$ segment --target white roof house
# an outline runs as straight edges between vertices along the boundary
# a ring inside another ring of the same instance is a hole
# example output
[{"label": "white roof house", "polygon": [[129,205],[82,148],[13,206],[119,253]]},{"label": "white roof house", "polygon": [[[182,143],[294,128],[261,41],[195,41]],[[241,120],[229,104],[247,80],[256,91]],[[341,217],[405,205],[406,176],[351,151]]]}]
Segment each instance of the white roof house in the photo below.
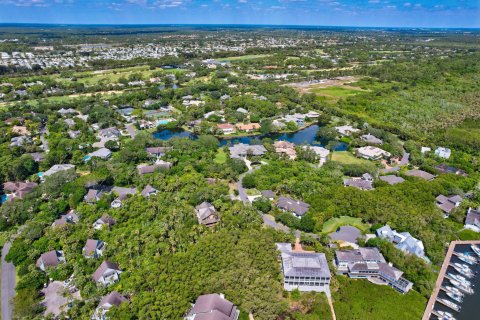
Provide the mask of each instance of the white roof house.
[{"label": "white roof house", "polygon": [[451,149],[442,147],[440,147],[435,150],[435,154],[440,157],[445,159],[449,159],[451,155]]},{"label": "white roof house", "polygon": [[335,127],[335,128],[340,135],[345,136],[349,136],[353,133],[359,132],[361,130],[351,127],[353,126],[346,125],[344,126],[339,126]]},{"label": "white roof house", "polygon": [[429,262],[428,258],[425,255],[423,242],[413,237],[410,233],[406,232],[399,233],[395,230],[391,229],[389,225],[386,225],[376,230],[376,233],[379,238],[383,238],[388,240],[394,244],[396,248],[401,250],[404,252],[415,255]]},{"label": "white roof house", "polygon": [[388,158],[392,155],[390,153],[384,150],[377,147],[371,146],[367,146],[365,147],[361,147],[357,149],[357,155],[363,158],[373,160],[378,160],[382,158]]},{"label": "white roof house", "polygon": [[50,176],[54,174],[59,172],[68,170],[73,169],[75,169],[75,165],[69,164],[57,164],[55,165],[54,165],[48,170],[44,172],[42,177]]},{"label": "white roof house", "polygon": [[330,151],[329,150],[322,147],[316,146],[303,146],[302,149],[306,150],[310,150],[314,152],[320,159],[320,165],[323,165],[327,160],[328,156],[330,153]]}]

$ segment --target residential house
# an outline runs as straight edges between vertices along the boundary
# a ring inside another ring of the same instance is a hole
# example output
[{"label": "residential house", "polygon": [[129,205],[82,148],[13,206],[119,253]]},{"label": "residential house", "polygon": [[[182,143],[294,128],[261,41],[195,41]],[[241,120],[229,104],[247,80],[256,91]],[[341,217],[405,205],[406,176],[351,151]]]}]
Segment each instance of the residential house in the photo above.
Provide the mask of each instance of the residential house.
[{"label": "residential house", "polygon": [[39,162],[43,161],[45,159],[45,155],[43,153],[39,153],[35,152],[36,153],[28,153],[28,155],[32,156],[33,160],[38,163]]},{"label": "residential house", "polygon": [[277,248],[281,253],[282,267],[282,271],[284,278],[284,290],[289,291],[296,290],[308,292],[314,291],[317,292],[325,292],[329,297],[330,293],[329,285],[331,278],[330,272],[326,258],[324,254],[320,253],[301,251],[293,251],[291,243],[276,243]]},{"label": "residential house", "polygon": [[463,199],[461,196],[457,195],[453,195],[449,196],[440,195],[436,197],[436,205],[442,210],[445,215],[446,219],[454,209],[459,207],[460,206]]},{"label": "residential house", "polygon": [[359,138],[363,141],[369,144],[379,144],[377,145],[383,144],[383,141],[380,139],[369,133],[370,134],[363,135]]},{"label": "residential house", "polygon": [[60,263],[66,262],[65,261],[65,259],[63,251],[55,250],[53,250],[42,254],[39,258],[36,263],[36,266],[42,270],[43,271],[50,267],[55,267]]},{"label": "residential house", "polygon": [[224,294],[206,294],[198,297],[195,303],[185,316],[184,320],[238,320],[240,312],[233,303],[225,299]]},{"label": "residential house", "polygon": [[343,183],[345,187],[354,187],[361,190],[372,190],[374,189],[373,184],[374,178],[368,173],[366,173],[361,176],[363,177],[356,177],[348,179],[344,179]]},{"label": "residential house", "polygon": [[94,222],[93,227],[95,230],[99,230],[103,228],[105,226],[110,227],[116,224],[116,220],[111,217],[107,215],[103,215],[102,217],[98,219]]},{"label": "residential house", "polygon": [[87,239],[86,243],[82,250],[82,253],[84,257],[88,258],[92,258],[96,259],[102,256],[106,245],[105,242],[101,241],[102,240]]},{"label": "residential house", "polygon": [[285,155],[291,160],[295,160],[297,156],[295,148],[295,144],[285,141],[275,141],[273,145],[276,153],[281,155]]},{"label": "residential house", "polygon": [[61,108],[61,109],[57,111],[60,115],[65,116],[72,114],[77,114],[78,112],[74,109],[70,108],[66,109],[65,108]]},{"label": "residential house", "polygon": [[245,114],[248,114],[249,113],[248,110],[245,109],[240,107],[241,108],[237,108],[236,111],[237,112]]},{"label": "residential house", "polygon": [[104,320],[108,319],[107,314],[110,309],[114,307],[119,307],[122,303],[127,302],[128,302],[128,299],[116,291],[112,291],[112,292],[103,298],[95,310],[95,312],[93,316],[92,315],[92,320]]},{"label": "residential house", "polygon": [[104,286],[108,286],[115,283],[119,281],[120,275],[123,271],[120,270],[118,264],[105,260],[97,269],[92,276],[92,277],[95,282]]},{"label": "residential house", "polygon": [[413,283],[403,278],[403,272],[397,269],[390,264],[387,264],[383,256],[377,248],[358,248],[360,249],[346,250],[337,250],[335,261],[338,274],[347,274],[350,278],[363,279],[371,279],[373,283],[385,283],[401,293],[406,293],[413,287]]},{"label": "residential house", "polygon": [[315,119],[319,118],[320,114],[318,112],[314,111],[310,111],[306,114],[306,118],[307,117],[311,119]]},{"label": "residential house", "polygon": [[361,147],[357,149],[357,155],[360,157],[371,160],[379,160],[383,158],[390,158],[391,154],[388,152],[381,149],[377,147],[371,146],[367,146],[365,147]]},{"label": "residential house", "polygon": [[69,164],[55,164],[57,165],[53,165],[49,170],[45,171],[41,177],[41,178],[45,179],[43,178],[50,176],[59,172],[75,169],[75,165]]},{"label": "residential house", "polygon": [[219,124],[217,125],[217,129],[221,132],[226,135],[235,133],[236,131],[236,129],[234,125],[227,123],[223,124]]},{"label": "residential house", "polygon": [[339,126],[335,127],[336,130],[340,135],[345,136],[349,136],[353,133],[359,132],[361,130],[351,127],[353,126],[346,125],[344,126]]},{"label": "residential house", "polygon": [[273,126],[279,130],[281,130],[285,128],[286,126],[287,125],[282,122],[278,120],[273,120],[272,122],[272,126]]},{"label": "residential house", "polygon": [[55,220],[53,224],[51,225],[54,227],[59,227],[64,226],[68,224],[74,224],[78,223],[79,219],[79,218],[75,211],[74,210],[70,210],[69,212],[63,215],[61,215],[59,219]]},{"label": "residential house", "polygon": [[24,146],[24,144],[31,141],[31,139],[25,136],[17,136],[19,137],[14,137],[10,139],[11,144],[10,142],[9,146],[12,147],[19,147]]},{"label": "residential house", "polygon": [[21,136],[31,135],[29,134],[31,134],[29,130],[24,126],[20,126],[14,125],[12,128],[12,133],[17,134]]},{"label": "residential house", "polygon": [[413,177],[421,178],[421,179],[429,181],[433,180],[435,177],[435,176],[425,171],[420,170],[416,169],[413,169],[406,172],[405,175]]},{"label": "residential house", "polygon": [[112,153],[108,148],[101,148],[97,150],[88,154],[84,159],[85,162],[89,161],[91,158],[96,157],[101,158],[99,159],[105,160],[109,159],[111,157]]},{"label": "residential house", "polygon": [[144,150],[150,155],[150,156],[159,158],[165,155],[165,153],[172,150],[172,148],[170,147],[149,147]]},{"label": "residential house", "polygon": [[467,214],[464,227],[467,229],[477,232],[480,232],[480,210],[476,210],[472,208],[468,208]]},{"label": "residential house", "polygon": [[289,212],[293,214],[298,218],[300,218],[306,214],[308,212],[310,205],[304,202],[286,197],[280,196],[276,205],[278,208],[284,211]]},{"label": "residential house", "polygon": [[435,154],[439,157],[446,159],[449,159],[451,155],[451,149],[442,147],[440,147],[435,150]]},{"label": "residential house", "polygon": [[134,195],[138,193],[137,189],[135,188],[116,187],[112,187],[112,192],[113,192],[119,196],[111,203],[111,207],[113,208],[117,208],[121,207],[122,203],[123,200],[127,199],[128,196]]},{"label": "residential house", "polygon": [[87,193],[84,197],[84,201],[91,204],[94,203],[95,203],[100,200],[104,193],[103,192],[103,191],[95,189],[89,189]]},{"label": "residential house", "polygon": [[216,224],[220,221],[220,219],[213,205],[207,202],[204,202],[196,207],[195,208],[195,213],[197,217],[199,224],[202,224],[208,227],[214,226]]},{"label": "residential house", "polygon": [[302,148],[305,150],[310,150],[314,152],[318,157],[320,166],[322,166],[327,160],[330,153],[330,151],[329,150],[322,147],[316,146],[303,146]]},{"label": "residential house", "polygon": [[236,127],[239,131],[250,132],[255,131],[260,129],[260,124],[256,123],[252,123],[248,124],[238,123],[237,125],[236,123]]},{"label": "residential house", "polygon": [[154,172],[158,169],[167,170],[171,168],[172,167],[172,163],[160,160],[157,160],[155,164],[151,165],[147,165],[143,164],[137,166],[138,174],[141,175],[150,174]]},{"label": "residential house", "polygon": [[141,195],[146,198],[152,195],[153,195],[157,194],[158,190],[154,188],[150,185],[148,185],[142,190]]},{"label": "residential house", "polygon": [[5,182],[3,185],[3,189],[4,191],[8,191],[9,198],[11,199],[16,198],[23,199],[24,196],[32,191],[38,184],[34,182]]},{"label": "residential house", "polygon": [[236,144],[231,147],[229,147],[230,153],[230,157],[233,158],[242,159],[247,157],[248,156],[260,156],[264,155],[267,151],[265,147],[262,145],[251,145],[240,143]]},{"label": "residential house", "polygon": [[69,128],[74,127],[75,125],[75,121],[72,119],[65,119],[64,121],[67,125]]},{"label": "residential house", "polygon": [[376,230],[376,235],[380,238],[386,239],[394,244],[396,248],[406,253],[414,255],[427,261],[429,261],[425,255],[423,242],[413,237],[410,233],[406,232],[399,233],[395,230],[392,230],[389,225],[386,225]]},{"label": "residential house", "polygon": [[272,200],[275,198],[275,195],[273,191],[271,190],[265,190],[261,191],[262,198],[263,197],[267,199]]},{"label": "residential house", "polygon": [[79,130],[70,130],[69,129],[68,134],[71,139],[75,139],[81,136],[82,132]]},{"label": "residential house", "polygon": [[121,133],[118,129],[114,127],[112,127],[108,128],[99,130],[98,134],[97,135],[99,139],[104,140],[114,140],[118,139],[119,136],[120,138]]},{"label": "residential house", "polygon": [[403,183],[405,180],[402,178],[395,175],[388,175],[384,176],[380,176],[379,179],[389,184],[390,185],[395,185],[401,183]]},{"label": "residential house", "polygon": [[291,115],[286,115],[283,119],[283,121],[287,123],[291,122],[295,123],[298,127],[302,127],[305,125],[305,121],[306,115],[295,113],[297,114]]}]

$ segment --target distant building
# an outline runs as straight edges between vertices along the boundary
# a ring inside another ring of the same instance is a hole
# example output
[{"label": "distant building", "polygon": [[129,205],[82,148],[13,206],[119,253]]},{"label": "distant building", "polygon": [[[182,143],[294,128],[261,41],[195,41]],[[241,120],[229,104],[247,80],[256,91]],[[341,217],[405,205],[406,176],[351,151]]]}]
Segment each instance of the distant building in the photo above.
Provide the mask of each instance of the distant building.
[{"label": "distant building", "polygon": [[349,136],[353,133],[359,132],[361,130],[351,127],[353,126],[346,125],[345,126],[341,126],[335,127],[336,131],[341,135],[344,136]]},{"label": "distant building", "polygon": [[153,173],[157,170],[167,170],[171,168],[172,167],[172,163],[160,160],[158,160],[155,164],[151,165],[139,165],[137,166],[138,174],[141,175],[149,174]]},{"label": "distant building", "polygon": [[465,228],[476,232],[480,232],[480,211],[472,208],[468,208],[467,214],[465,222]]},{"label": "distant building", "polygon": [[27,194],[31,192],[38,184],[33,182],[5,182],[3,185],[3,190],[9,192],[9,199],[17,198],[21,199]]},{"label": "distant building", "polygon": [[348,179],[344,179],[343,183],[345,187],[354,187],[361,190],[366,190],[366,191],[374,189],[373,184],[374,179],[373,178],[369,173],[366,173],[361,176],[363,177],[357,177]]},{"label": "distant building", "polygon": [[107,215],[103,215],[102,217],[98,219],[94,222],[93,227],[94,229],[99,230],[103,228],[105,226],[110,227],[116,224],[116,220],[111,217]]},{"label": "distant building", "polygon": [[59,227],[64,226],[68,224],[74,224],[78,223],[79,219],[79,218],[75,211],[73,210],[72,210],[67,213],[63,215],[61,215],[59,219],[55,220],[53,224],[51,225],[54,227]]},{"label": "distant building", "polygon": [[248,124],[238,123],[240,124],[236,124],[236,128],[241,131],[250,132],[254,131],[259,130],[261,126],[257,123],[252,123]]},{"label": "distant building", "polygon": [[307,291],[324,292],[328,295],[330,295],[330,291],[329,286],[331,278],[330,272],[326,258],[324,254],[320,253],[300,251],[293,251],[290,243],[277,243],[277,249],[281,252],[282,266],[282,271],[284,278],[284,290],[291,291],[297,289],[300,291]]},{"label": "distant building", "polygon": [[151,156],[159,158],[165,155],[165,153],[173,149],[170,147],[149,147],[145,149],[147,153]]},{"label": "distant building", "polygon": [[120,275],[122,272],[119,268],[118,264],[107,261],[103,261],[101,265],[97,269],[92,276],[93,280],[97,283],[106,286],[110,285],[119,281]]},{"label": "distant building", "polygon": [[387,225],[386,225],[376,230],[376,233],[379,238],[386,239],[394,244],[397,249],[401,250],[406,253],[414,255],[425,260],[429,262],[428,258],[425,255],[423,242],[413,237],[410,233],[406,232],[399,233],[395,230],[393,230]]},{"label": "distant building", "polygon": [[44,172],[42,178],[47,177],[59,172],[73,169],[73,170],[75,169],[75,165],[69,164],[58,164],[54,165],[48,170]]},{"label": "distant building", "polygon": [[275,195],[273,191],[269,190],[265,190],[261,191],[262,198],[263,197],[267,199],[272,200],[275,198]]},{"label": "distant building", "polygon": [[367,135],[363,135],[359,138],[363,141],[369,144],[379,144],[377,145],[383,144],[383,141],[380,139],[376,137],[371,134],[365,134]]},{"label": "distant building", "polygon": [[84,197],[85,202],[90,203],[90,204],[95,203],[100,200],[103,195],[103,193],[101,190],[93,189],[89,189],[87,193]]},{"label": "distant building", "polygon": [[43,271],[50,267],[55,267],[60,263],[66,262],[65,261],[65,259],[63,251],[55,250],[53,250],[42,254],[39,258],[36,263],[36,266],[42,270]]},{"label": "distant building", "polygon": [[223,124],[219,124],[217,125],[217,129],[221,132],[226,135],[235,133],[236,132],[236,128],[234,125],[227,123]]},{"label": "distant building", "polygon": [[225,299],[224,294],[206,294],[198,297],[195,303],[189,311],[183,320],[238,320],[240,312],[233,303]]},{"label": "distant building", "polygon": [[322,147],[316,146],[303,146],[302,149],[306,150],[310,150],[314,152],[318,157],[320,166],[322,166],[327,160],[330,153],[330,151],[329,150]]},{"label": "distant building", "polygon": [[121,134],[119,130],[118,129],[114,127],[112,127],[108,128],[99,130],[98,135],[99,138],[103,140],[104,139],[110,139],[114,140],[118,138]]},{"label": "distant building", "polygon": [[141,195],[146,198],[152,195],[153,195],[157,194],[158,190],[154,188],[150,185],[148,185],[142,190]]},{"label": "distant building", "polygon": [[285,155],[291,160],[295,160],[297,156],[297,154],[295,148],[295,144],[285,141],[275,141],[273,145],[276,153],[281,155]]},{"label": "distant building", "polygon": [[445,159],[449,159],[451,155],[451,149],[442,147],[440,147],[435,150],[435,154],[440,157]]},{"label": "distant building", "polygon": [[443,164],[439,165],[438,165],[434,168],[437,170],[441,173],[444,174],[454,174],[464,176],[468,176],[464,170],[453,167]]},{"label": "distant building", "polygon": [[406,172],[405,175],[419,178],[425,180],[430,181],[434,179],[435,177],[435,176],[425,171],[414,169]]},{"label": "distant building", "polygon": [[202,224],[208,227],[214,226],[216,224],[220,221],[218,214],[215,209],[213,205],[207,202],[204,202],[196,207],[195,208],[195,213],[197,217],[199,224]]},{"label": "distant building", "polygon": [[265,147],[262,145],[251,145],[240,143],[236,144],[231,147],[229,147],[230,153],[230,157],[233,158],[242,159],[247,157],[248,156],[260,156],[264,155],[267,151]]},{"label": "distant building", "polygon": [[403,272],[397,269],[390,264],[387,264],[383,256],[378,250],[377,248],[358,248],[360,249],[348,250],[337,250],[335,262],[337,268],[337,272],[341,274],[347,274],[350,278],[363,279],[370,279],[372,282],[382,284],[387,284],[401,293],[407,293],[414,285],[410,282],[402,277]]},{"label": "distant building", "polygon": [[276,206],[280,209],[284,211],[289,212],[293,214],[298,218],[300,218],[306,214],[308,212],[310,205],[304,202],[286,197],[280,196]]},{"label": "distant building", "polygon": [[405,180],[402,178],[395,175],[388,175],[384,176],[380,176],[379,179],[391,185],[395,185],[401,183],[403,183]]},{"label": "distant building", "polygon": [[453,195],[449,196],[440,195],[436,197],[436,205],[442,210],[445,215],[446,219],[454,209],[460,206],[463,199],[461,196],[457,195]]},{"label": "distant building", "polygon": [[101,158],[99,159],[105,160],[109,159],[111,157],[112,153],[108,148],[101,148],[97,150],[88,154],[84,159],[85,162],[89,161],[91,158],[96,157]]},{"label": "distant building", "polygon": [[360,157],[370,160],[379,160],[383,158],[385,158],[384,159],[392,157],[390,153],[381,149],[377,147],[371,146],[367,146],[365,147],[361,147],[357,149],[357,155]]}]

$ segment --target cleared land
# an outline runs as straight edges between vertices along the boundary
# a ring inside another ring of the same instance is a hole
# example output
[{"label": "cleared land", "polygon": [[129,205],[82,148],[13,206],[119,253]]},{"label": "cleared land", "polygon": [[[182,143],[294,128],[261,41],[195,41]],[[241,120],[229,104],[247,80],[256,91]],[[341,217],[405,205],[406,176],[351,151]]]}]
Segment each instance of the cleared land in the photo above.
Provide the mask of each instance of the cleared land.
[{"label": "cleared land", "polygon": [[293,88],[297,90],[303,94],[314,92],[314,90],[324,89],[326,88],[347,86],[351,90],[359,91],[362,90],[360,87],[356,87],[349,85],[360,80],[358,77],[350,76],[342,76],[344,77],[339,77],[328,79],[324,79],[312,81],[308,81],[291,83],[285,85]]},{"label": "cleared land", "polygon": [[328,234],[336,231],[339,227],[347,225],[353,226],[361,230],[361,231],[365,231],[369,229],[369,225],[366,224],[362,222],[361,218],[357,218],[346,216],[342,216],[337,218],[332,218],[325,222],[322,229],[322,233]]},{"label": "cleared land", "polygon": [[332,159],[330,160],[334,161],[339,162],[343,164],[362,164],[371,163],[367,160],[361,159],[356,157],[351,153],[347,151],[336,151],[332,153]]},{"label": "cleared land", "polygon": [[310,89],[310,92],[322,96],[324,96],[336,98],[341,98],[354,95],[359,93],[363,91],[363,90],[357,87],[348,86],[345,86],[341,87],[336,87],[320,88],[316,88]]},{"label": "cleared land", "polygon": [[249,60],[263,58],[269,57],[272,55],[268,54],[259,54],[257,55],[245,55],[241,56],[231,57],[219,58],[215,60],[219,61],[234,61]]},{"label": "cleared land", "polygon": [[389,286],[376,285],[362,279],[355,280],[342,276],[338,276],[339,289],[333,292],[333,298],[336,315],[338,319],[347,320],[382,320],[386,319],[393,320],[421,319],[426,303],[426,299],[417,292],[412,290],[407,294],[403,295],[397,292]]}]

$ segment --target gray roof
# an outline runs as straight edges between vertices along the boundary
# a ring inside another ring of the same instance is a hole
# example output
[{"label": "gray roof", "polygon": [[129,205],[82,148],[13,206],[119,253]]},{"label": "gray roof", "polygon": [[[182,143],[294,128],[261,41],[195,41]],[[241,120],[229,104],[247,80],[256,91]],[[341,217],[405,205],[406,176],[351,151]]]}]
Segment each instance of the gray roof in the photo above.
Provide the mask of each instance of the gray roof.
[{"label": "gray roof", "polygon": [[[218,320],[227,319],[225,320],[235,319],[236,315],[236,309],[234,305],[229,301],[217,294],[206,294],[198,297],[194,305],[188,314],[192,315],[196,315],[194,320],[201,319],[213,319]],[[206,315],[212,313],[218,317],[212,317],[212,315],[204,316],[202,317],[198,315]]]},{"label": "gray roof", "polygon": [[94,253],[95,253],[96,250],[101,248],[103,245],[103,241],[99,240],[89,239],[87,239],[86,244],[83,249],[83,254],[88,256]]},{"label": "gray roof", "polygon": [[380,176],[379,179],[391,185],[393,185],[401,183],[405,181],[404,179],[395,175],[387,175],[385,176]]},{"label": "gray roof", "polygon": [[261,190],[261,195],[266,198],[274,198],[275,196],[274,192],[270,190],[263,190],[262,192]]},{"label": "gray roof", "polygon": [[363,190],[374,190],[373,185],[371,181],[369,181],[362,179],[345,179],[344,182],[344,186],[348,186],[357,188]]},{"label": "gray roof", "polygon": [[475,209],[469,208],[467,214],[465,222],[466,225],[475,225],[479,227],[480,227],[480,211]]},{"label": "gray roof", "polygon": [[[330,278],[330,272],[326,258],[323,253],[304,252],[297,252],[285,250],[281,252],[283,271],[284,276],[294,276],[323,277]],[[282,251],[285,247],[284,244],[277,244],[277,248]]]},{"label": "gray roof", "polygon": [[151,194],[155,194],[157,191],[157,189],[156,189],[150,185],[148,185],[142,190],[141,194],[143,197],[147,197],[151,195]]},{"label": "gray roof", "polygon": [[146,150],[146,152],[152,155],[162,155],[171,150],[173,149],[170,147],[148,147],[144,150]]},{"label": "gray roof", "polygon": [[45,267],[54,267],[58,265],[60,261],[59,258],[63,256],[63,254],[61,251],[53,250],[42,254],[38,260],[37,261],[37,266],[39,266],[41,261]]},{"label": "gray roof", "polygon": [[112,291],[109,295],[105,296],[101,301],[99,305],[99,307],[101,307],[105,309],[105,307],[109,305],[112,306],[114,305],[118,307],[121,303],[128,301],[125,297],[116,291]]},{"label": "gray roof", "polygon": [[92,276],[93,280],[97,282],[104,274],[108,269],[112,269],[115,270],[120,271],[118,264],[106,260],[102,262],[102,263],[97,269]]},{"label": "gray roof", "polygon": [[248,155],[259,156],[263,155],[267,152],[266,148],[262,145],[251,145],[241,143],[237,144],[236,144],[231,147],[229,147],[230,153],[230,157],[233,158],[237,158]]},{"label": "gray roof", "polygon": [[283,210],[284,210],[295,213],[296,215],[301,216],[305,215],[306,213],[309,209],[310,205],[304,202],[286,197],[280,196],[278,201],[277,203],[277,207]]},{"label": "gray roof", "polygon": [[336,232],[332,233],[329,234],[329,237],[333,240],[340,240],[352,243],[358,243],[357,239],[361,237],[362,235],[360,230],[355,227],[351,226],[341,226]]},{"label": "gray roof", "polygon": [[54,165],[48,170],[43,173],[43,176],[49,176],[54,174],[58,172],[64,171],[72,169],[75,169],[75,165],[69,164],[57,164],[55,165]]},{"label": "gray roof", "polygon": [[98,157],[104,159],[105,159],[109,158],[112,154],[112,152],[107,148],[102,148],[90,153],[89,156],[92,157]]},{"label": "gray roof", "polygon": [[353,250],[337,250],[336,252],[337,260],[342,261],[351,262],[349,263],[356,262],[364,262],[368,261],[381,262],[385,262],[384,258],[377,248],[371,247],[361,248]]},{"label": "gray roof", "polygon": [[359,138],[364,141],[371,144],[382,144],[383,142],[382,140],[370,134],[365,134],[367,135],[363,135]]},{"label": "gray roof", "polygon": [[198,222],[201,224],[213,224],[219,221],[219,218],[213,205],[207,202],[204,202],[196,207],[195,208],[195,212],[197,216]]},{"label": "gray roof", "polygon": [[410,170],[405,173],[407,176],[411,176],[416,177],[429,181],[434,179],[435,177],[435,176],[425,171],[421,170],[413,169],[414,170]]}]

